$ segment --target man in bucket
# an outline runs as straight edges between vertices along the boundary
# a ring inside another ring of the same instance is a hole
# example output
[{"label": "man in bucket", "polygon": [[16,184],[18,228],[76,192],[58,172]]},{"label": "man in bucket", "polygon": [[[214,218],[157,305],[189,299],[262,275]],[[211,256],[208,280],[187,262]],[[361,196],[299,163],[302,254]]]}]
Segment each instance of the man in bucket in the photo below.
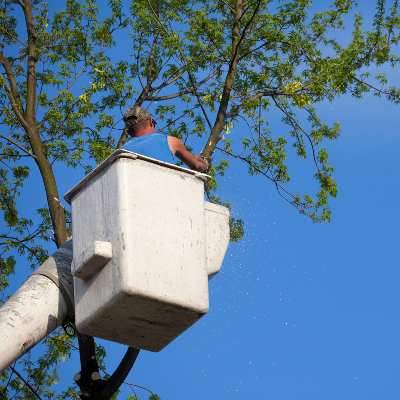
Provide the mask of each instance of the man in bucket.
[{"label": "man in bucket", "polygon": [[177,157],[191,169],[200,172],[208,172],[211,166],[211,158],[204,158],[198,155],[194,155],[187,151],[182,141],[175,137],[155,133],[155,121],[147,110],[138,106],[129,108],[125,113],[123,117],[128,133],[132,138],[129,142],[125,144],[122,148],[126,150],[169,163],[174,164],[174,157]]}]

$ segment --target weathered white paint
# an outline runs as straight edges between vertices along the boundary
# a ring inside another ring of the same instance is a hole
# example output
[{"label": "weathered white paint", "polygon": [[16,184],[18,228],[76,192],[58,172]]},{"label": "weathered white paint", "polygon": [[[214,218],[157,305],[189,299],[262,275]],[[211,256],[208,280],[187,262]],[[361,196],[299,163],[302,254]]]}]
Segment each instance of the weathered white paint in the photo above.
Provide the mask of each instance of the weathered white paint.
[{"label": "weathered white paint", "polygon": [[[228,243],[209,246],[213,254],[207,258],[204,183],[211,177],[145,157],[120,149],[70,191],[64,197],[72,206],[72,218],[74,249],[74,264],[80,264],[76,260],[91,247],[94,241],[110,242],[112,246],[112,259],[92,277],[85,281],[75,277],[75,320],[77,328],[82,333],[152,351],[158,352],[208,312],[208,264],[212,265],[212,275],[218,272]],[[224,231],[223,238],[229,237],[229,212],[222,207],[210,207],[206,211],[220,219],[217,223],[208,223],[211,240],[221,240],[221,233],[216,232],[219,225]],[[82,262],[81,269],[86,267]]]},{"label": "weathered white paint", "polygon": [[[67,317],[67,305],[61,293],[55,283],[46,276],[38,275],[32,275],[21,287],[4,305],[0,310],[0,372],[4,371],[30,349],[64,322]],[[73,300],[73,282],[70,270],[72,258],[72,242],[68,241],[49,258],[35,273],[42,273],[51,275],[63,284],[72,302]]]},{"label": "weathered white paint", "polygon": [[222,265],[225,254],[228,247],[230,238],[229,229],[229,209],[225,207],[207,202],[205,202],[205,215],[206,237],[206,241],[207,267],[208,281],[219,272]]}]

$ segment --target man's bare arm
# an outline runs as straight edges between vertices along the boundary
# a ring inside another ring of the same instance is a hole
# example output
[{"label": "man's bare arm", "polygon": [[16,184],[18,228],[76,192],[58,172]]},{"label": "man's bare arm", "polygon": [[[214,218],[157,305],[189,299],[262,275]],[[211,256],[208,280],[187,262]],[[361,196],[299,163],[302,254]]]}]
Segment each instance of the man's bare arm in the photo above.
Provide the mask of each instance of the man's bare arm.
[{"label": "man's bare arm", "polygon": [[171,150],[174,156],[176,156],[191,169],[200,172],[205,172],[207,169],[207,162],[198,155],[194,155],[187,151],[182,141],[175,137],[168,136],[168,143]]}]

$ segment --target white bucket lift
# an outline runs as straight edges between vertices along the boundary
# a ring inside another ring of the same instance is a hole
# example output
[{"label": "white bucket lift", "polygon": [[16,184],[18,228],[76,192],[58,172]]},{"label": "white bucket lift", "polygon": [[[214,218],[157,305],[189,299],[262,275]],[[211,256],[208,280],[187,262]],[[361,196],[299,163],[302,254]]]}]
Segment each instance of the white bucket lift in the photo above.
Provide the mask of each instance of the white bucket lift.
[{"label": "white bucket lift", "polygon": [[210,178],[206,175],[123,150],[117,150],[107,159],[65,195],[65,200],[72,205],[73,257],[72,273],[74,277],[75,303],[75,321],[78,331],[93,336],[151,351],[161,350],[207,313],[209,305],[208,280],[219,271],[229,242],[229,210],[224,207],[204,202],[204,185]]}]

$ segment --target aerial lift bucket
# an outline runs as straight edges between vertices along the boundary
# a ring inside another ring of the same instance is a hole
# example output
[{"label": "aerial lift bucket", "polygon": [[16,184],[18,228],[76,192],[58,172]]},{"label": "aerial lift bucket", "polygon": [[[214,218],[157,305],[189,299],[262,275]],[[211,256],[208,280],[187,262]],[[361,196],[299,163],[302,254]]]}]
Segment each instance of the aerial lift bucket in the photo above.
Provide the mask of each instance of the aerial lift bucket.
[{"label": "aerial lift bucket", "polygon": [[72,208],[73,246],[73,270],[75,291],[75,323],[79,332],[150,351],[160,351],[172,341],[207,313],[209,307],[208,278],[219,272],[229,241],[229,211],[225,207],[204,202],[204,185],[211,177],[203,174],[123,150],[118,150],[64,196]]}]

